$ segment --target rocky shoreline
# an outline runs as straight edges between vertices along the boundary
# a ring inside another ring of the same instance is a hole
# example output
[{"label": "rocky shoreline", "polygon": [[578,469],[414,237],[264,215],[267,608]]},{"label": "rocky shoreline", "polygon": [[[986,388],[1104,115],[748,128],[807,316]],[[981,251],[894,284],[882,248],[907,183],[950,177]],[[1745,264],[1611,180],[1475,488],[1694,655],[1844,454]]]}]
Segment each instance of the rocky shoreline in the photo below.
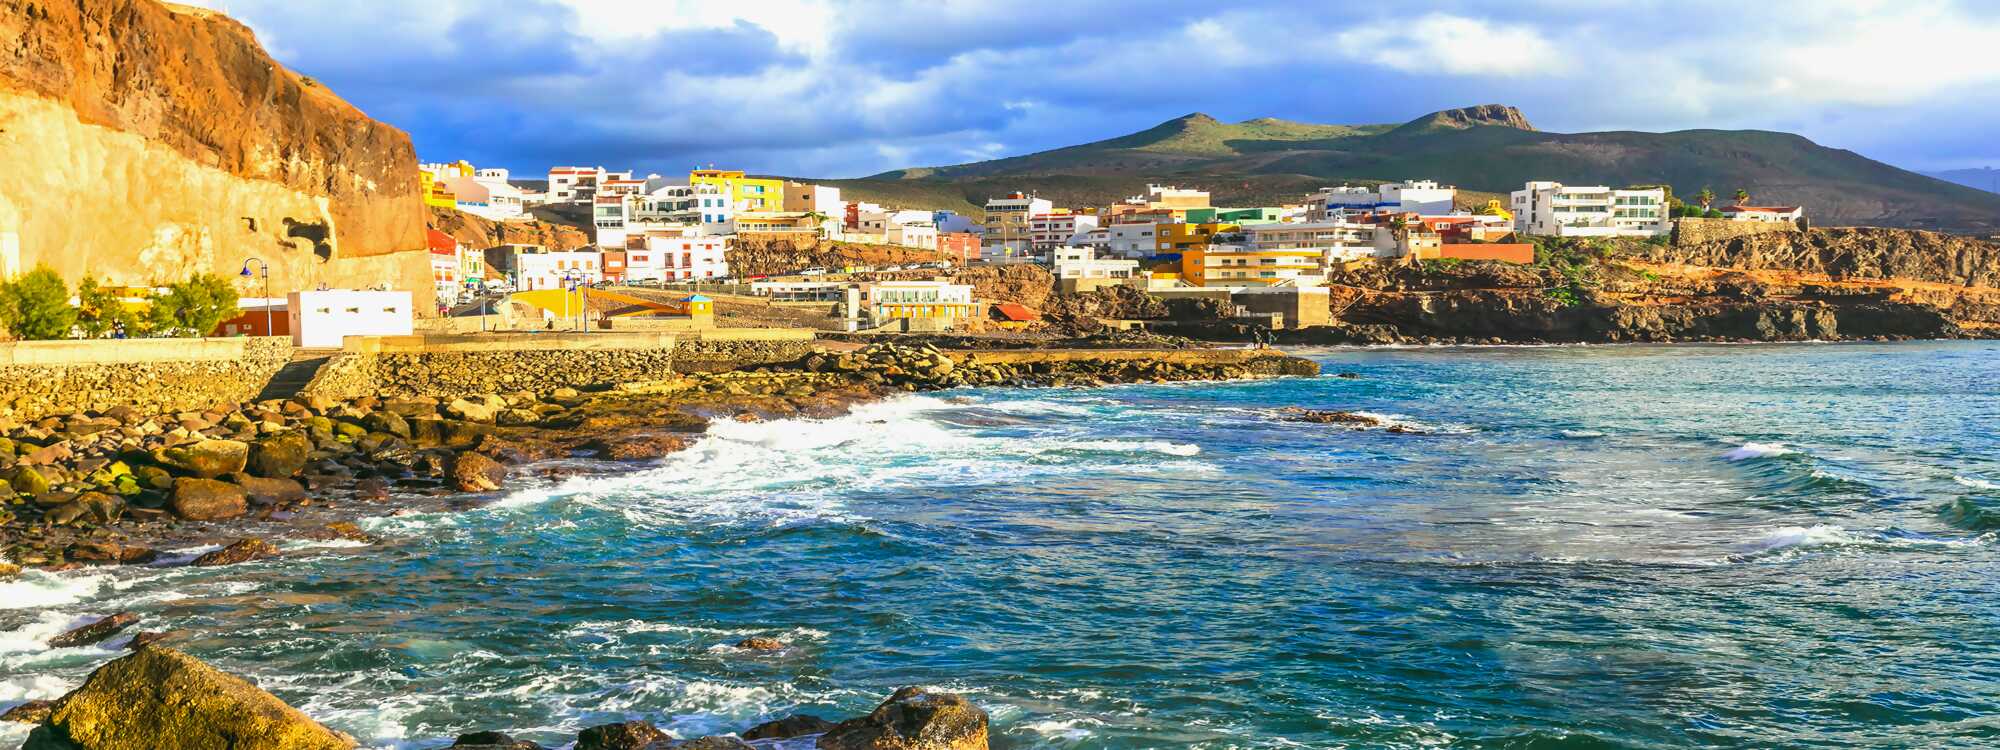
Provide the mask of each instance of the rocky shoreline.
[{"label": "rocky shoreline", "polygon": [[108,564],[162,564],[169,549],[236,544],[196,560],[197,564],[220,564],[274,555],[269,539],[364,539],[352,522],[361,518],[477,507],[531,472],[553,477],[572,470],[546,462],[578,457],[618,463],[658,459],[694,443],[714,419],[834,418],[855,404],[895,393],[961,387],[1089,386],[1113,383],[1232,379],[1317,373],[1312,363],[1271,352],[1129,352],[1122,357],[1094,351],[958,352],[884,342],[847,352],[820,350],[795,362],[720,373],[678,375],[596,388],[475,394],[449,399],[388,394],[339,401],[310,397],[221,405],[202,411],[147,415],[125,406],[14,425],[0,436],[0,549],[7,565],[57,570]]}]

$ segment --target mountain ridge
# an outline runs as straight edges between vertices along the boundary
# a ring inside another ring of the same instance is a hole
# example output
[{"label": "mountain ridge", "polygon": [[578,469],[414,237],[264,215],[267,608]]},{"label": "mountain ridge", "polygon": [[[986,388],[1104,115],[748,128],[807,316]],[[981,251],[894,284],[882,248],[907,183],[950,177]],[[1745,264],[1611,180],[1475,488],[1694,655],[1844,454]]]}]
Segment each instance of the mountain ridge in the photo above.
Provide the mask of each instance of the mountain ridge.
[{"label": "mountain ridge", "polygon": [[1102,205],[1143,190],[1147,183],[1171,183],[1211,190],[1220,205],[1264,205],[1296,201],[1323,184],[1432,178],[1478,194],[1504,194],[1531,180],[1556,180],[1574,184],[1667,185],[1684,197],[1711,188],[1724,204],[1736,189],[1748,190],[1756,202],[1804,205],[1812,219],[1826,225],[1873,225],[1977,233],[2000,230],[2000,196],[1890,166],[1850,151],[1823,146],[1799,135],[1777,131],[1697,129],[1666,132],[1626,131],[1560,133],[1537,130],[1519,109],[1499,103],[1436,111],[1398,124],[1328,125],[1262,117],[1230,124],[1198,111],[1126,135],[981,162],[894,170],[858,179],[824,181],[861,200],[906,201],[919,197],[975,214],[986,197],[1016,190],[1036,192],[1067,205]]}]

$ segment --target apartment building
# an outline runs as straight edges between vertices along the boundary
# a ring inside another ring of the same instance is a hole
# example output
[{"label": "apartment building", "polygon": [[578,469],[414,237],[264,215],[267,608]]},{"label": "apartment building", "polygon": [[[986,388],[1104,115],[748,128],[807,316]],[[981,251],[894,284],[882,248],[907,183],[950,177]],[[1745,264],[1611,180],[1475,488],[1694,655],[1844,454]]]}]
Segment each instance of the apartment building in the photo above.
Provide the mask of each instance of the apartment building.
[{"label": "apartment building", "polygon": [[1351,222],[1313,222],[1309,223],[1274,223],[1243,226],[1240,231],[1246,246],[1256,251],[1279,251],[1308,250],[1318,253],[1322,264],[1328,265],[1368,257],[1393,257],[1393,246],[1388,250],[1378,245],[1378,226]]},{"label": "apartment building", "polygon": [[1380,184],[1374,187],[1348,186],[1324,188],[1308,197],[1307,221],[1325,223],[1337,215],[1348,215],[1380,211],[1416,213],[1422,215],[1445,215],[1454,211],[1455,187],[1428,180],[1413,180],[1401,182]]},{"label": "apartment building", "polygon": [[1109,256],[1135,259],[1147,257],[1156,253],[1158,242],[1157,236],[1163,226],[1171,226],[1172,222],[1162,223],[1147,221],[1137,222],[1115,223],[1103,228],[1105,234],[1102,247]]},{"label": "apartment building", "polygon": [[1718,209],[1726,218],[1737,221],[1744,221],[1774,223],[1795,223],[1803,218],[1803,209],[1799,206],[1754,206],[1733,205]]},{"label": "apartment building", "polygon": [[1181,278],[1187,284],[1198,287],[1260,287],[1283,286],[1312,287],[1323,285],[1325,278],[1322,268],[1322,251],[1316,248],[1260,250],[1241,245],[1216,244],[1183,252]]},{"label": "apartment building", "polygon": [[1018,262],[1032,259],[1034,255],[1032,225],[1032,217],[1053,213],[1053,202],[1016,192],[1001,197],[989,199],[985,204],[986,215],[983,225],[982,260],[989,262]]},{"label": "apartment building", "polygon": [[1077,214],[1064,210],[1057,210],[1049,213],[1031,216],[1029,228],[1031,237],[1031,246],[1037,255],[1045,255],[1055,248],[1071,244],[1078,235],[1086,233],[1098,227],[1098,217],[1093,215]]},{"label": "apartment building", "polygon": [[783,210],[787,212],[798,212],[818,214],[822,216],[822,236],[831,239],[841,239],[844,233],[847,204],[842,200],[839,188],[807,183],[786,182],[783,187]]},{"label": "apartment building", "polygon": [[514,286],[519,291],[567,288],[577,284],[592,284],[603,280],[601,253],[594,251],[558,251],[534,253],[521,253],[515,256]]},{"label": "apartment building", "polygon": [[1176,253],[1207,246],[1216,242],[1218,237],[1227,236],[1242,229],[1236,224],[1211,222],[1201,223],[1184,222],[1180,223],[1163,223],[1155,225],[1155,253]]},{"label": "apartment building", "polygon": [[625,276],[631,282],[670,282],[725,278],[729,275],[726,257],[728,238],[719,236],[649,233],[632,237],[625,251]]},{"label": "apartment building", "polygon": [[728,198],[730,207],[736,211],[779,212],[785,209],[783,180],[750,178],[741,170],[698,169],[690,171],[688,181],[690,185],[714,185]]},{"label": "apartment building", "polygon": [[937,250],[945,260],[961,265],[969,264],[980,259],[981,251],[981,238],[979,234],[971,232],[940,232],[937,239]]},{"label": "apartment building", "polygon": [[1053,271],[1058,280],[1097,279],[1130,279],[1137,275],[1138,261],[1119,258],[1098,258],[1094,249],[1086,247],[1059,247],[1052,250],[1052,261]]},{"label": "apartment building", "polygon": [[1514,216],[1516,230],[1524,234],[1548,236],[1624,236],[1645,237],[1662,236],[1670,230],[1664,189],[1615,189],[1605,186],[1571,186],[1549,181],[1534,181],[1510,195],[1510,207]]}]

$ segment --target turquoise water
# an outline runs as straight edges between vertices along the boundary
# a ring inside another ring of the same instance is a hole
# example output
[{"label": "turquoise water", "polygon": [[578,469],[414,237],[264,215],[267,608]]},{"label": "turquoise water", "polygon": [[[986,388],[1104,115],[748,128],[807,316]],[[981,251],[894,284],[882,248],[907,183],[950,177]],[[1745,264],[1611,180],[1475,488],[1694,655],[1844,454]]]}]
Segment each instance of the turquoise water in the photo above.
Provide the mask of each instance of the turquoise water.
[{"label": "turquoise water", "polygon": [[[590,723],[645,717],[684,735],[733,730],[799,709],[832,717],[861,713],[897,686],[928,683],[965,693],[992,712],[998,748],[1395,748],[1972,747],[2000,745],[2000,491],[2000,344],[1946,344],[1326,350],[1309,354],[1346,378],[1025,391],[965,391],[900,398],[831,422],[723,423],[694,449],[655,466],[523,490],[481,511],[373,520],[382,546],[299,548],[297,559],[224,568],[37,574],[0,590],[0,704],[62,692],[108,655],[103,649],[42,650],[39,640],[80,618],[127,608],[195,635],[183,645],[377,747],[436,747],[468,728],[499,728],[554,744]],[[1275,421],[1269,410],[1284,405],[1363,410],[1427,431],[1410,435]],[[777,655],[742,654],[725,645],[756,634],[793,644]]]}]

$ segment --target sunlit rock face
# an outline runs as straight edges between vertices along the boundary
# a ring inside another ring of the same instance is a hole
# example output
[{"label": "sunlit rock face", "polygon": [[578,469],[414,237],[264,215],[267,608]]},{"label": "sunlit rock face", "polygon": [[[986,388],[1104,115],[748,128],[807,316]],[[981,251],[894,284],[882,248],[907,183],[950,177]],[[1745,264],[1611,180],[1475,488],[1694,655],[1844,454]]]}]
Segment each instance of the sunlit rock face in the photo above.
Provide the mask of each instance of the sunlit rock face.
[{"label": "sunlit rock face", "polygon": [[163,283],[199,270],[233,274],[251,256],[271,263],[273,291],[317,286],[387,286],[430,293],[415,153],[406,133],[370,119],[313,80],[284,69],[265,53],[247,27],[218,13],[146,0],[0,0],[0,51],[0,102],[0,220],[0,274],[47,264],[72,280],[90,273],[111,284]]}]

